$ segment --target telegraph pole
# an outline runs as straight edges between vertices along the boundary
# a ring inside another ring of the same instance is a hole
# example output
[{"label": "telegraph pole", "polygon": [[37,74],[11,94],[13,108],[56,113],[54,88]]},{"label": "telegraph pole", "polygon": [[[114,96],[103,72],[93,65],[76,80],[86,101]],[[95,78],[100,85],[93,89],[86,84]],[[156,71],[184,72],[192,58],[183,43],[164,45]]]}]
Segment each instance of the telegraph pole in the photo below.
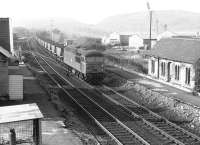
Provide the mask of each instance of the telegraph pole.
[{"label": "telegraph pole", "polygon": [[53,41],[53,32],[54,24],[54,20],[52,18],[50,21],[50,31],[51,41]]},{"label": "telegraph pole", "polygon": [[149,30],[150,28],[149,33],[149,38],[150,40],[149,45],[149,49],[151,49],[151,37],[152,23],[152,10],[151,10],[149,2],[147,2],[147,8],[149,12],[150,25]]},{"label": "telegraph pole", "polygon": [[150,11],[150,34],[149,38],[150,38],[149,48],[151,51],[151,38],[152,40],[151,35],[152,30],[151,32],[152,28],[152,11],[150,9],[149,13]]}]

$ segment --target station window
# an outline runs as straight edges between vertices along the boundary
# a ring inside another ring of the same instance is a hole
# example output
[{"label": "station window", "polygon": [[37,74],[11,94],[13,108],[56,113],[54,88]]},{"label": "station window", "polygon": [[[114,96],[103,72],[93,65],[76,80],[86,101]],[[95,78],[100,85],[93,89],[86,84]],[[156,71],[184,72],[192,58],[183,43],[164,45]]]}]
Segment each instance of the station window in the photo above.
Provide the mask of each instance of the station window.
[{"label": "station window", "polygon": [[161,75],[164,76],[165,76],[165,62],[161,62]]},{"label": "station window", "polygon": [[189,85],[190,83],[190,70],[191,72],[190,68],[186,68],[186,76],[185,83]]},{"label": "station window", "polygon": [[175,65],[175,80],[179,80],[180,78],[180,66],[179,65]]},{"label": "station window", "polygon": [[155,72],[155,61],[153,60],[151,60],[151,73],[154,74]]}]

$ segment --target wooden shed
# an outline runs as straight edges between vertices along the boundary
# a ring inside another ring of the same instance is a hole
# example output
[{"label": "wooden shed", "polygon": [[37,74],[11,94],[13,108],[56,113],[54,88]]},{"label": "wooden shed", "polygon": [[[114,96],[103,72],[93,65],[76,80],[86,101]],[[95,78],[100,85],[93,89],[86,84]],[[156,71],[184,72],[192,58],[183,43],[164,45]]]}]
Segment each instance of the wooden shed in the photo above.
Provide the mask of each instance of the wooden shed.
[{"label": "wooden shed", "polygon": [[37,104],[33,103],[34,104],[26,104],[20,105],[8,106],[0,107],[0,144],[9,144],[10,142],[10,130],[14,130],[15,132],[16,140],[16,144],[20,144],[24,143],[29,144],[40,145],[42,144],[41,131],[41,121],[40,121],[43,116],[38,107]]}]

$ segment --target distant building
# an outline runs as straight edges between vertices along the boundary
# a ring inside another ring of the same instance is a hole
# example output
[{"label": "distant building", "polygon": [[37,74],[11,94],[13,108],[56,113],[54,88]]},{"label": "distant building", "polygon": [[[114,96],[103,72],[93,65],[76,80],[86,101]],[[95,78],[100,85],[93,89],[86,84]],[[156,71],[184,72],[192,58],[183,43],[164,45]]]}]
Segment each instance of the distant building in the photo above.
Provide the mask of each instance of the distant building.
[{"label": "distant building", "polygon": [[133,50],[138,50],[145,45],[143,43],[143,38],[140,36],[136,34],[129,37],[129,48]]},{"label": "distant building", "polygon": [[67,41],[66,39],[64,43],[66,47],[67,46],[68,46],[73,44],[74,42],[75,41],[71,39],[67,39]]},{"label": "distant building", "polygon": [[165,38],[171,38],[175,36],[176,36],[178,35],[174,33],[169,31],[164,31],[166,32],[161,33],[157,36],[157,40],[159,40]]},{"label": "distant building", "polygon": [[162,80],[170,83],[176,85],[184,87],[192,90],[194,89],[198,90],[200,87],[200,40],[180,38],[165,38],[157,42],[153,49],[147,52],[147,55],[149,55],[148,72],[149,75],[160,80]]},{"label": "distant building", "polygon": [[14,53],[13,46],[13,36],[11,23],[11,19],[9,18],[0,18],[0,46],[7,50],[7,51],[12,53],[12,54]]},{"label": "distant building", "polygon": [[[143,41],[144,48],[145,50],[149,50],[152,49],[157,42],[157,39],[155,38],[151,38],[151,41],[150,38],[144,38]],[[151,43],[151,49],[150,46],[150,41]]]},{"label": "distant building", "polygon": [[125,35],[121,34],[120,37],[120,45],[123,46],[129,46],[129,37],[132,35],[127,35],[123,34]]},{"label": "distant building", "polygon": [[109,44],[109,40],[108,37],[104,36],[103,38],[102,36],[101,43],[104,45],[108,45]]},{"label": "distant building", "polygon": [[113,34],[112,32],[109,36],[108,41],[109,39],[109,44],[112,45],[120,45],[120,34],[119,34],[115,32]]},{"label": "distant building", "polygon": [[[131,35],[129,38],[129,49],[133,49],[137,50],[141,49],[148,50],[150,49],[150,39],[148,34],[133,34],[135,35]],[[156,43],[157,42],[156,35],[154,34],[152,34],[151,43],[151,47],[153,47]]]},{"label": "distant building", "polygon": [[132,35],[128,34],[124,34],[115,32],[113,33],[112,33],[107,37],[103,37],[102,40],[102,44],[106,45],[110,45],[114,46],[118,45],[119,46],[128,46],[129,44],[129,37]]}]

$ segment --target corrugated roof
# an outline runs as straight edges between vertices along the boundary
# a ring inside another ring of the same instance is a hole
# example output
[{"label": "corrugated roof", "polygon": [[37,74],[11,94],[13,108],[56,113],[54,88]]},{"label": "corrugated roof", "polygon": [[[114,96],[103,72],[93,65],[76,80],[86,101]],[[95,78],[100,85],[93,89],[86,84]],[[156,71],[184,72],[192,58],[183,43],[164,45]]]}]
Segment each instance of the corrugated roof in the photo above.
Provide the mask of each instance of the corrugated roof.
[{"label": "corrugated roof", "polygon": [[8,106],[0,107],[0,123],[4,123],[17,121],[28,120],[40,118],[43,118],[43,116],[38,107],[36,103],[32,103],[34,104],[28,104],[18,105]]},{"label": "corrugated roof", "polygon": [[162,39],[159,41],[157,43],[152,50],[147,51],[145,54],[150,55],[167,59],[172,60],[184,62],[190,63],[194,64],[200,57],[200,40],[189,39],[175,38],[165,38],[167,39]]}]

